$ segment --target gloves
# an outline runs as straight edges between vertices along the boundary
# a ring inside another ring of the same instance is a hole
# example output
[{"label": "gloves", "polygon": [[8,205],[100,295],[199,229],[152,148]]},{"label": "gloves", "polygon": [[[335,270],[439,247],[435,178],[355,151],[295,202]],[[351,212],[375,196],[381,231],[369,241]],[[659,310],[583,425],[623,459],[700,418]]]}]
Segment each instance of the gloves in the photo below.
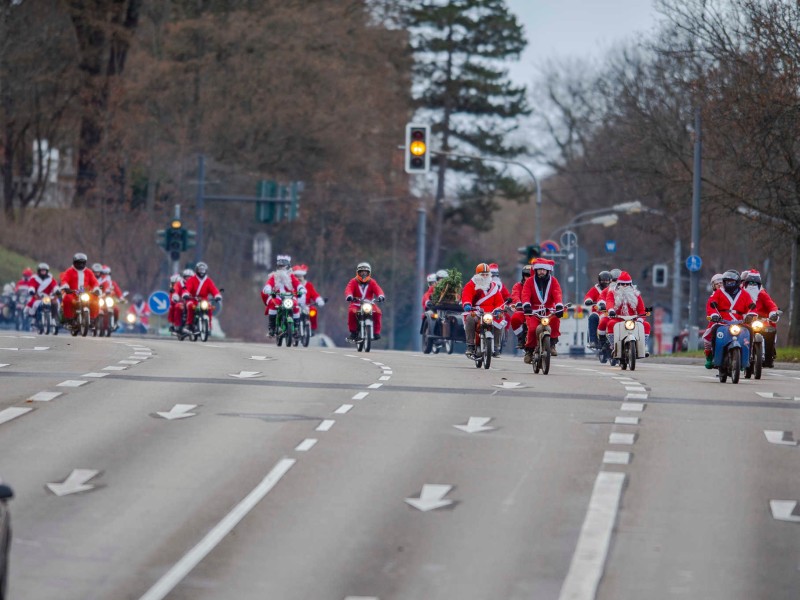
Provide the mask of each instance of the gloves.
[{"label": "gloves", "polygon": [[715,323],[719,323],[721,320],[721,316],[718,314],[713,314],[710,319],[711,321]]},{"label": "gloves", "polygon": [[768,317],[770,321],[775,321],[778,319],[779,315],[780,314],[776,311],[772,311],[774,312],[770,312]]},{"label": "gloves", "polygon": [[321,297],[319,297],[316,302],[316,303],[319,307],[323,307],[325,303],[324,299]]},{"label": "gloves", "polygon": [[472,309],[472,305],[469,303],[465,303],[463,306],[464,313],[465,312],[470,312]]},{"label": "gloves", "polygon": [[499,317],[501,314],[503,309],[497,308],[493,310],[492,313],[494,317]]},{"label": "gloves", "polygon": [[430,309],[433,307],[433,303],[429,300],[430,301],[426,301],[425,307],[427,308],[425,309]]},{"label": "gloves", "polygon": [[610,309],[609,311],[608,309],[608,316],[612,318],[616,317],[616,312],[614,309]]},{"label": "gloves", "polygon": [[347,295],[346,297],[346,301],[348,302],[352,302],[354,299],[355,298],[351,295]]},{"label": "gloves", "polygon": [[564,307],[564,305],[560,302],[555,305],[556,312],[557,311],[563,311]]},{"label": "gloves", "polygon": [[556,317],[561,318],[563,317],[564,312],[563,308],[560,310],[556,310],[554,314]]},{"label": "gloves", "polygon": [[383,295],[379,295],[377,299],[377,302],[384,302],[385,300],[385,296]]},{"label": "gloves", "polygon": [[297,290],[297,296],[302,296],[306,294],[306,290],[304,286],[300,286]]},{"label": "gloves", "polygon": [[513,301],[511,297],[508,297],[505,301],[505,305],[510,305]]},{"label": "gloves", "polygon": [[189,300],[190,298],[190,294],[186,293],[185,292],[182,296],[183,300]]},{"label": "gloves", "polygon": [[222,296],[220,295],[218,295],[213,299],[217,302],[221,302],[222,300]]},{"label": "gloves", "polygon": [[527,302],[525,302],[522,307],[524,312],[529,315],[532,311],[532,307],[531,303]]},{"label": "gloves", "polygon": [[586,307],[590,307],[593,306],[594,302],[591,298],[584,300],[584,304]]},{"label": "gloves", "polygon": [[604,311],[606,310],[606,306],[605,302],[601,300],[601,301],[598,302],[597,306],[600,311]]},{"label": "gloves", "polygon": [[517,302],[515,305],[515,310],[522,310],[522,304],[521,302]]}]

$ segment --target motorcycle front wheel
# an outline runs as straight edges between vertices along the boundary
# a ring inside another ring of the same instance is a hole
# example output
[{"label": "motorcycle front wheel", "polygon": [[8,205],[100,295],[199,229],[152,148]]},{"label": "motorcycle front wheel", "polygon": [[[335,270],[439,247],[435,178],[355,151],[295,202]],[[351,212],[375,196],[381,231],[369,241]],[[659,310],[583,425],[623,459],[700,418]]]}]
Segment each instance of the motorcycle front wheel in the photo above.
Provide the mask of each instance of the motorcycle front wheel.
[{"label": "motorcycle front wheel", "polygon": [[370,352],[373,333],[373,324],[366,324],[364,330],[365,334],[364,345],[364,352]]},{"label": "motorcycle front wheel", "polygon": [[86,337],[88,333],[90,326],[90,321],[91,321],[88,309],[84,309],[80,314],[79,320],[80,326],[80,332],[82,337]]},{"label": "motorcycle front wheel", "polygon": [[485,346],[484,357],[484,363],[483,365],[484,369],[489,369],[490,367],[494,349],[494,338],[486,338],[484,341]]},{"label": "motorcycle front wheel", "polygon": [[310,342],[310,324],[306,323],[303,328],[302,339],[302,343],[303,347],[308,347]]},{"label": "motorcycle front wheel", "polygon": [[628,361],[631,372],[635,370],[637,354],[637,341],[633,340],[627,343],[627,349]]},{"label": "motorcycle front wheel", "polygon": [[431,354],[433,347],[433,340],[429,333],[429,325],[427,317],[423,323],[422,332],[422,345],[424,354]]},{"label": "motorcycle front wheel", "polygon": [[738,384],[740,378],[741,364],[741,348],[732,348],[730,355],[731,379],[733,384]]},{"label": "motorcycle front wheel", "polygon": [[541,357],[541,362],[542,374],[545,375],[549,374],[551,355],[550,341],[550,337],[548,335],[544,340],[544,345],[542,346]]},{"label": "motorcycle front wheel", "polygon": [[206,342],[209,336],[209,323],[208,319],[204,317],[200,322],[201,338],[202,342]]},{"label": "motorcycle front wheel", "polygon": [[763,364],[763,358],[762,356],[763,346],[761,342],[760,342],[753,345],[751,352],[755,353],[754,355],[753,368],[753,372],[755,379],[759,380],[761,379]]}]

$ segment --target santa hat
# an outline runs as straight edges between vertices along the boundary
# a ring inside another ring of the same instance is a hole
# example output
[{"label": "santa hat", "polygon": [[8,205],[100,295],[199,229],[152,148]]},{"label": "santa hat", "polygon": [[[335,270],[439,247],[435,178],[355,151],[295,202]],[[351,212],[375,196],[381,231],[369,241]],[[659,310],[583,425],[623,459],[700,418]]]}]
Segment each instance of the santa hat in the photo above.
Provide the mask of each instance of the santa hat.
[{"label": "santa hat", "polygon": [[490,273],[494,274],[495,273],[499,273],[499,267],[497,263],[490,263],[489,265]]},{"label": "santa hat", "polygon": [[293,267],[293,271],[295,275],[301,276],[305,276],[307,273],[308,268],[306,264],[301,264]]},{"label": "santa hat", "polygon": [[632,279],[629,273],[623,271],[618,278],[617,283],[620,284],[632,284]]},{"label": "santa hat", "polygon": [[555,262],[545,258],[536,258],[532,265],[532,269],[536,270],[540,269],[544,269],[552,272]]}]

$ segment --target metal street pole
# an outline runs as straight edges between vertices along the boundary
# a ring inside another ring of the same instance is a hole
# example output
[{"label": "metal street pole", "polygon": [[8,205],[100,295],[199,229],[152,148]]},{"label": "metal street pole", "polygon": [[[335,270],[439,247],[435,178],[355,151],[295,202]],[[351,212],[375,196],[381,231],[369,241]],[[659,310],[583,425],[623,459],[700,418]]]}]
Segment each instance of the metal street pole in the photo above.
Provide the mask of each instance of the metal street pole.
[{"label": "metal street pole", "polygon": [[196,263],[202,261],[203,252],[204,208],[205,160],[201,153],[198,157],[198,183],[196,199],[196,211],[197,213],[195,259]]},{"label": "metal street pole", "polygon": [[[694,174],[693,183],[692,224],[692,236],[690,250],[690,255],[700,255],[700,217],[702,148],[701,129],[701,116],[699,106],[695,110]],[[698,341],[699,279],[700,271],[691,271],[690,280],[689,325],[689,350],[696,350]]]},{"label": "metal street pole", "polygon": [[[421,301],[424,294],[425,270],[425,240],[426,218],[426,211],[423,203],[421,200],[418,210],[417,255],[416,284],[415,289],[416,290],[414,306],[415,327],[422,322],[422,308]],[[412,334],[412,347],[413,351],[417,352],[421,351],[421,336]]]}]

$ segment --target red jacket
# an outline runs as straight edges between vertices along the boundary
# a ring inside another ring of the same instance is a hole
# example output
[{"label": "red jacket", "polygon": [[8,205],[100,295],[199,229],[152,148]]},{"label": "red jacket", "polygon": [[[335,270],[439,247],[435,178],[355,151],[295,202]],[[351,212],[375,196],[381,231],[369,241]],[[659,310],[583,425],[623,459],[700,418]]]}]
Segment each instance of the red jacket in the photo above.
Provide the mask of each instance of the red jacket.
[{"label": "red jacket", "polygon": [[88,291],[92,291],[99,288],[99,283],[93,272],[89,269],[85,268],[79,271],[73,266],[62,272],[61,279],[62,289],[67,289],[75,291],[83,290]]},{"label": "red jacket", "polygon": [[29,280],[30,284],[30,288],[36,296],[50,295],[57,289],[58,285],[57,281],[52,275],[48,274],[46,278],[42,279],[37,273]]},{"label": "red jacket", "polygon": [[598,284],[594,284],[589,290],[586,294],[584,300],[584,305],[587,300],[591,300],[593,304],[591,308],[591,312],[599,312],[597,305],[601,298],[602,294],[607,288],[601,289]]},{"label": "red jacket", "polygon": [[384,292],[376,281],[371,278],[365,283],[360,282],[357,278],[353,277],[348,283],[345,289],[345,297],[350,296],[354,298],[352,305],[357,306],[362,299],[374,300],[379,296],[384,296]]},{"label": "red jacket", "polygon": [[462,305],[470,304],[473,308],[480,306],[484,312],[491,312],[495,309],[504,307],[505,302],[502,293],[502,287],[493,281],[491,283],[487,291],[477,289],[474,282],[471,279],[464,287],[462,291],[461,301]]},{"label": "red jacket", "polygon": [[186,279],[183,295],[187,294],[191,297],[195,297],[201,299],[208,299],[208,296],[215,298],[220,296],[220,292],[212,280],[207,275],[201,278],[199,278],[196,274]]},{"label": "red jacket", "polygon": [[[719,314],[725,320],[740,320],[744,314],[751,311],[755,306],[749,294],[745,291],[741,289],[737,289],[736,295],[732,298],[725,290],[723,286],[712,293],[707,304],[707,309],[711,310],[706,315],[710,317],[714,314]],[[716,303],[716,308],[711,306],[712,303]]]},{"label": "red jacket", "polygon": [[536,278],[534,274],[526,280],[523,287],[522,294],[522,303],[531,303],[533,310],[543,307],[553,309],[557,304],[562,303],[562,291],[559,283],[556,277],[551,274],[543,291],[535,284]]}]

